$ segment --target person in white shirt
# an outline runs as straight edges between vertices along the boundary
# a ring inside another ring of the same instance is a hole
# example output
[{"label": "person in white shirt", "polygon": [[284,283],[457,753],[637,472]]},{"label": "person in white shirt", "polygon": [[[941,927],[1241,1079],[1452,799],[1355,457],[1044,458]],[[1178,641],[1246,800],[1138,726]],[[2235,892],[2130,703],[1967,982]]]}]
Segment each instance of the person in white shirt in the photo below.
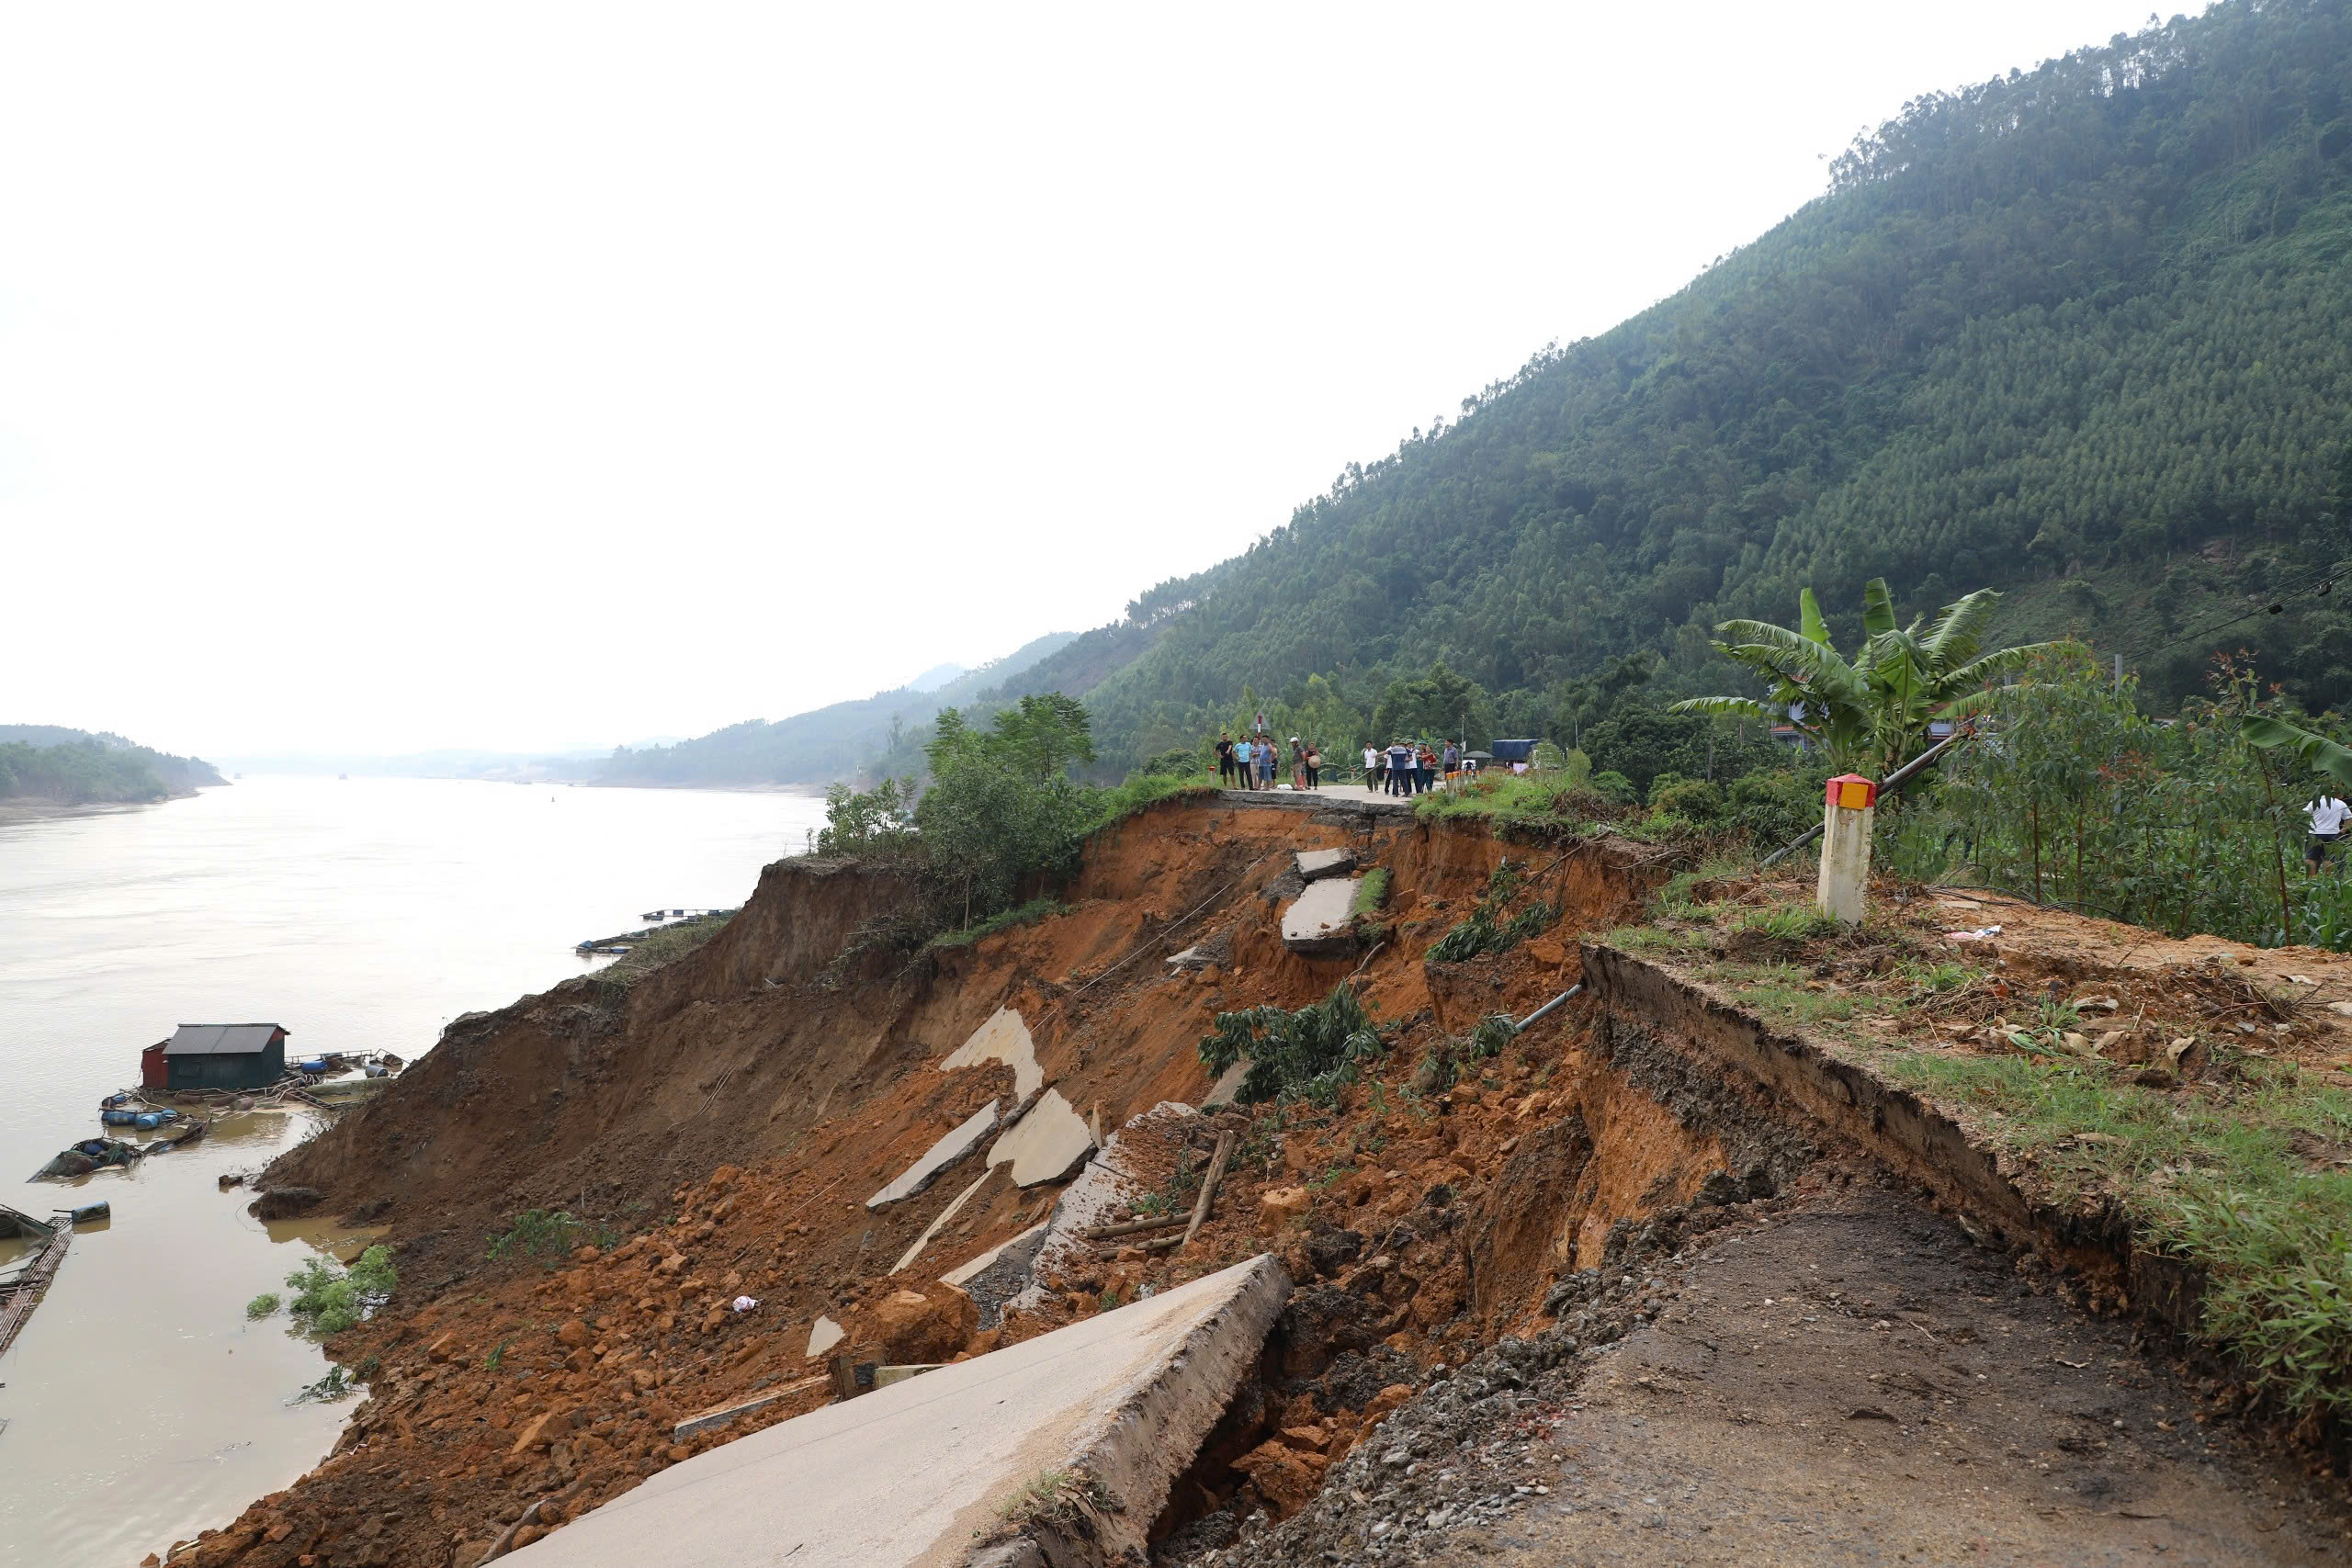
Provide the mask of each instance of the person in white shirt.
[{"label": "person in white shirt", "polygon": [[1381,782],[1384,761],[1384,753],[1376,746],[1367,743],[1363,749],[1363,764],[1366,788],[1368,793],[1376,791]]},{"label": "person in white shirt", "polygon": [[2327,846],[2342,837],[2347,819],[2352,819],[2352,806],[2323,785],[2321,793],[2305,807],[2309,826],[2306,857],[2307,874],[2315,874],[2325,861]]}]

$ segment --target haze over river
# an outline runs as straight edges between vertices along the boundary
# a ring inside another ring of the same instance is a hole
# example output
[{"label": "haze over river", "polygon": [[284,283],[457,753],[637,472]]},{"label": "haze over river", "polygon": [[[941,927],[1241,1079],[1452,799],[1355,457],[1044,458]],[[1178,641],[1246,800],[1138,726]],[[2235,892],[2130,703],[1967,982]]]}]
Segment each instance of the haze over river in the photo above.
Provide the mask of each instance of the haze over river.
[{"label": "haze over river", "polygon": [[32,1213],[107,1198],[112,1221],[77,1235],[57,1282],[0,1366],[0,1565],[131,1564],[288,1483],[328,1451],[349,1405],[288,1402],[327,1367],[281,1314],[248,1325],[243,1309],[321,1245],[346,1252],[357,1238],[305,1221],[266,1225],[245,1214],[250,1192],[217,1189],[220,1172],[255,1169],[311,1130],[307,1117],[259,1112],[230,1119],[195,1148],[65,1184],[23,1181],[67,1143],[99,1134],[99,1097],[139,1081],[138,1052],[184,1022],[277,1021],[290,1032],[288,1055],[390,1049],[413,1060],[458,1013],[501,1006],[587,968],[573,943],[638,927],[641,910],[740,905],[766,862],[801,850],[824,805],[811,795],[405,780],[255,778],[162,806],[0,823],[0,1201]]}]

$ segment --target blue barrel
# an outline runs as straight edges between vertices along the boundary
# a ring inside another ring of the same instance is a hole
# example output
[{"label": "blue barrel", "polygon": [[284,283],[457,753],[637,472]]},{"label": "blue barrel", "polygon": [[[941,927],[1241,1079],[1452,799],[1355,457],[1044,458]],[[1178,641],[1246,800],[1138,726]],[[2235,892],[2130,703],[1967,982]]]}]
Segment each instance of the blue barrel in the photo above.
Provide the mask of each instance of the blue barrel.
[{"label": "blue barrel", "polygon": [[102,1124],[120,1126],[136,1124],[141,1113],[129,1110],[111,1109],[101,1111]]},{"label": "blue barrel", "polygon": [[107,1219],[110,1216],[110,1203],[106,1200],[74,1208],[69,1211],[71,1220],[77,1224]]},{"label": "blue barrel", "polygon": [[133,1124],[140,1129],[153,1129],[162,1125],[164,1119],[162,1113],[154,1111],[139,1112],[135,1117]]}]

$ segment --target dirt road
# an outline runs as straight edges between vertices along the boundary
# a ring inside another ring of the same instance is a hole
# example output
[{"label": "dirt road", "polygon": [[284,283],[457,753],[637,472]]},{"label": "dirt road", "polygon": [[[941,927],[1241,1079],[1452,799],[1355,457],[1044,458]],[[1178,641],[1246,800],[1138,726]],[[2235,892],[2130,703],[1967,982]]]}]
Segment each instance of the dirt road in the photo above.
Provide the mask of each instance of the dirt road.
[{"label": "dirt road", "polygon": [[1482,1356],[1403,1407],[1337,1472],[1315,1506],[1285,1524],[1216,1548],[1196,1538],[1162,1559],[1199,1564],[1419,1561],[1496,1568],[1557,1564],[2332,1563],[2345,1561],[2347,1522],[2340,1486],[2304,1484],[2301,1471],[2202,1413],[2197,1391],[2133,1344],[2128,1326],[2087,1316],[1920,1205],[1866,1182],[1794,1201],[1777,1215],[1715,1233],[1677,1264],[1640,1270],[1585,1314],[1584,1339],[1625,1336],[1544,1371],[1541,1359],[1563,1353],[1577,1308],[1544,1337]]}]

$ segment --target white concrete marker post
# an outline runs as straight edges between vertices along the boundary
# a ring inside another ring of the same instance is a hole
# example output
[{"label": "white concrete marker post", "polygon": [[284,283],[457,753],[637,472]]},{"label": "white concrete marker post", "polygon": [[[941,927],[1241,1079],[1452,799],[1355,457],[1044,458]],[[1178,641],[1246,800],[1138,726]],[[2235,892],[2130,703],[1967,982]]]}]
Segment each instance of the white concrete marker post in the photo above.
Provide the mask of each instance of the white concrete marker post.
[{"label": "white concrete marker post", "polygon": [[1865,892],[1870,870],[1876,784],[1855,773],[1829,779],[1826,794],[1824,833],[1817,891],[1818,912],[1848,925],[1859,925],[1863,919]]}]

